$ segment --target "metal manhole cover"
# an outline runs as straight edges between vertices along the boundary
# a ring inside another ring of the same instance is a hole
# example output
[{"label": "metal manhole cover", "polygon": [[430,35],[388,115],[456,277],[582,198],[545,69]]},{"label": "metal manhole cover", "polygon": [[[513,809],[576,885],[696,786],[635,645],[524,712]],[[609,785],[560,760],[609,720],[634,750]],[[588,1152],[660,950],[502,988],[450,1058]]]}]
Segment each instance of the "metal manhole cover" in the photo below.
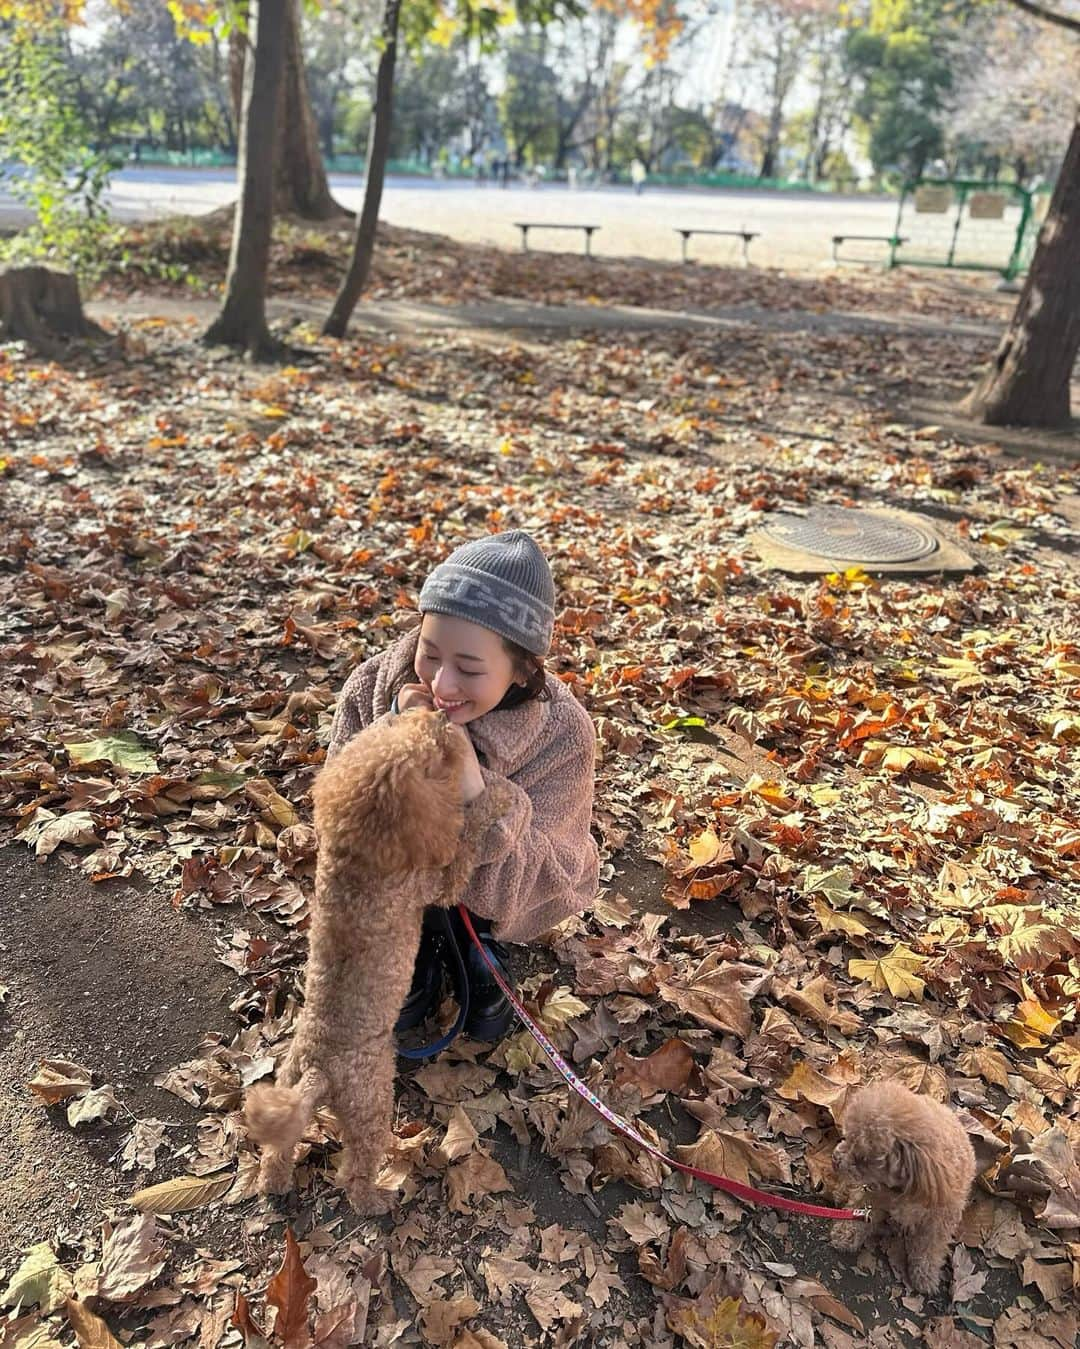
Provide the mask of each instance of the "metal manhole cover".
[{"label": "metal manhole cover", "polygon": [[915,524],[866,511],[839,507],[821,507],[809,511],[803,516],[780,514],[771,517],[762,524],[761,532],[778,544],[822,557],[843,559],[866,564],[892,564],[909,562],[928,557],[939,549],[939,541],[931,531]]}]

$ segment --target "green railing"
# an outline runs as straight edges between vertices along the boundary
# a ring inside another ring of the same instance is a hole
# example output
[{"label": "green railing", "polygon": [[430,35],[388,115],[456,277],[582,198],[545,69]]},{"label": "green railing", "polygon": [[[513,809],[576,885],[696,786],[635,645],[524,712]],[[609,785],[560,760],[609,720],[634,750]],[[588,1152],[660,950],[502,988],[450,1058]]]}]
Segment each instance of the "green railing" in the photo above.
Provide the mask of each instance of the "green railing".
[{"label": "green railing", "polygon": [[[776,178],[760,178],[754,175],[724,172],[659,172],[648,175],[647,185],[660,186],[815,192],[856,191],[858,184],[853,181],[826,180],[813,184],[800,180]],[[128,146],[117,145],[110,152],[118,164],[129,166],[133,164],[197,168],[235,168],[235,156],[219,149],[194,148],[186,151],[167,150],[162,148],[142,148],[136,162]],[[441,177],[457,179],[472,179],[476,177],[476,167],[463,163],[435,165],[413,158],[389,160],[387,172],[394,176]],[[362,175],[365,167],[365,156],[358,154],[339,154],[324,161],[329,172]],[[582,186],[609,181],[630,184],[629,172],[617,169],[611,181],[601,175],[579,172],[577,180]],[[540,176],[540,181],[566,181],[566,173],[550,174]]]}]

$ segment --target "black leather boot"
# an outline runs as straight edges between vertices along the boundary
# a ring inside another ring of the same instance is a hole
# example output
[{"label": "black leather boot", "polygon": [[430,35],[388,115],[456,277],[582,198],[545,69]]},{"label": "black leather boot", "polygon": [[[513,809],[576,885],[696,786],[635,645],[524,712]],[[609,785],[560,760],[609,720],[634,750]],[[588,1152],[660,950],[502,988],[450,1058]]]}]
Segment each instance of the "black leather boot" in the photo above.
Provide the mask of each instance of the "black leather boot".
[{"label": "black leather boot", "polygon": [[443,956],[443,937],[439,934],[424,927],[418,949],[411,988],[401,1010],[394,1030],[399,1033],[418,1026],[436,1010],[442,991],[444,971]]},{"label": "black leather boot", "polygon": [[[451,911],[451,925],[468,984],[469,1010],[464,1027],[464,1033],[474,1039],[492,1042],[503,1038],[515,1023],[515,1013],[493,977],[486,963],[467,932],[457,911]],[[503,946],[491,937],[489,921],[471,915],[478,937],[499,968],[500,974],[512,989],[516,986],[508,967],[507,952]],[[451,951],[446,964],[460,1001],[461,970]]]}]

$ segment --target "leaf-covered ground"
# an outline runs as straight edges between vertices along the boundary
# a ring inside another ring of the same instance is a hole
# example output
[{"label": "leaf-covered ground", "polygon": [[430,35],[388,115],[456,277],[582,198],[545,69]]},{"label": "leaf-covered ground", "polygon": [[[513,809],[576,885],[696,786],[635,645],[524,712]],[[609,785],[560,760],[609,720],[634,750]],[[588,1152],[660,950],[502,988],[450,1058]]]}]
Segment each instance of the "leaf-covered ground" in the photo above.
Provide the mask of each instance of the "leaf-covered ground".
[{"label": "leaf-covered ground", "polygon": [[[56,366],[0,351],[0,625],[0,832],[15,848],[62,856],[103,896],[100,934],[137,1016],[102,992],[12,972],[0,1024],[43,1060],[31,1096],[57,1150],[93,1152],[121,1195],[176,1180],[135,1209],[88,1202],[29,1236],[25,1210],[8,1228],[32,1254],[8,1248],[4,1344],[109,1343],[95,1315],[126,1343],[274,1343],[699,1345],[1072,1346],[1080,1272],[1080,805],[1080,521],[1077,476],[1064,455],[1045,465],[904,420],[909,397],[956,398],[991,349],[988,339],[952,333],[794,331],[514,337],[422,335],[299,344],[292,366],[259,371],[193,345],[190,325],[128,323],[124,352]],[[237,1119],[243,1087],[271,1072],[294,1018],[313,865],[307,791],[323,755],[335,695],[351,667],[409,626],[423,576],[460,539],[511,525],[533,530],[551,557],[562,601],[551,665],[592,713],[600,742],[596,815],[606,887],[592,912],[517,959],[530,1003],[594,1089],[698,1164],[787,1193],[831,1195],[835,1121],[852,1086],[883,1073],[955,1104],[975,1141],[983,1173],[938,1297],[907,1296],[880,1253],[851,1262],[829,1251],[824,1226],[750,1209],[668,1173],[618,1138],[564,1088],[524,1033],[495,1048],[464,1044],[401,1080],[398,1140],[386,1177],[403,1192],[394,1221],[357,1222],[333,1185],[333,1119],[320,1116],[287,1213],[252,1196],[253,1163]],[[858,572],[807,582],[764,570],[749,538],[770,513],[811,504],[886,504],[925,511],[980,564],[969,577],[874,580]],[[811,279],[701,270],[697,302],[936,312],[910,278]],[[159,1023],[191,1048],[158,1076],[159,1089],[106,1080],[90,1049],[112,1065],[132,1022],[148,1037]],[[69,934],[84,948],[88,926],[27,883],[12,948],[24,952],[29,912],[62,977]],[[622,263],[592,267],[591,293],[657,304],[657,269]],[[148,914],[175,945],[159,964],[122,955]],[[443,243],[412,237],[419,293],[435,299]],[[953,313],[1001,313],[991,297],[957,290]],[[210,978],[192,931],[216,942],[221,967]],[[471,286],[486,265],[479,249],[460,265]]]}]

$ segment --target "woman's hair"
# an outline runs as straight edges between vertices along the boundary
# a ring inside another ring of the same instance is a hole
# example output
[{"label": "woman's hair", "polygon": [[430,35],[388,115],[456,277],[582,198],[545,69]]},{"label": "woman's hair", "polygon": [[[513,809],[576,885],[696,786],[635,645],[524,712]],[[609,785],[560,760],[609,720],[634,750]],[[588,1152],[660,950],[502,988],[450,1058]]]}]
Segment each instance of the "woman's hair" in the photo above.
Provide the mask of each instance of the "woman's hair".
[{"label": "woman's hair", "polygon": [[515,677],[525,680],[524,684],[513,683],[494,710],[506,710],[531,701],[549,701],[551,697],[546,680],[546,673],[543,659],[507,638],[502,637],[504,648],[513,660]]}]

